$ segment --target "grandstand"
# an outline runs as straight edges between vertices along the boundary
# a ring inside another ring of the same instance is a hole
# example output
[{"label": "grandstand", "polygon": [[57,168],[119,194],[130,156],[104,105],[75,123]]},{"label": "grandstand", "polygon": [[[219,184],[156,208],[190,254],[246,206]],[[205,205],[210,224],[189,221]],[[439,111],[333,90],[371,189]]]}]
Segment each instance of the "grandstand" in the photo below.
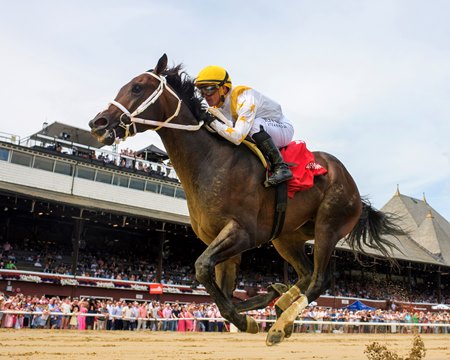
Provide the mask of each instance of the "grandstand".
[{"label": "grandstand", "polygon": [[[0,288],[7,293],[21,292],[33,295],[90,296],[147,300],[157,296],[163,301],[172,300],[203,302],[209,300],[208,294],[196,283],[192,264],[205,247],[196,237],[189,225],[189,217],[183,189],[171,166],[150,155],[161,150],[150,146],[134,157],[103,148],[88,131],[55,122],[25,139],[6,134],[0,135],[0,246],[8,242],[13,248],[3,253],[0,269]],[[383,308],[393,302],[420,303],[413,306],[429,309],[434,303],[450,303],[450,224],[427,203],[426,199],[419,200],[403,195],[398,188],[393,197],[381,210],[399,215],[399,225],[409,234],[396,240],[400,251],[394,253],[400,264],[399,271],[368,249],[372,257],[362,257],[363,264],[358,263],[343,239],[334,253],[330,269],[333,275],[327,294],[318,299],[321,306],[342,307],[357,298],[371,299],[365,302]],[[277,254],[269,244],[244,254],[236,297],[245,298],[262,291],[272,282],[289,282],[295,279],[291,269]],[[314,248],[312,241],[307,250],[312,255]]]}]

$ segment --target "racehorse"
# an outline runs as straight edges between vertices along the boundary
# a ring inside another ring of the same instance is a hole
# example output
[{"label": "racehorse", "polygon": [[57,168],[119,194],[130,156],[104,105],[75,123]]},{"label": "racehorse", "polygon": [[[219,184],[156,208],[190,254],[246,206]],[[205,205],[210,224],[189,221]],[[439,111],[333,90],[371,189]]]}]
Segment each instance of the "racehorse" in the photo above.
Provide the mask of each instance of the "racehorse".
[{"label": "racehorse", "polygon": [[[242,253],[269,242],[274,219],[275,189],[264,187],[265,171],[259,159],[243,145],[237,146],[211,133],[202,123],[208,116],[192,81],[179,65],[172,68],[167,68],[167,57],[164,53],[155,68],[136,77],[121,88],[115,99],[89,123],[92,134],[105,144],[110,145],[117,140],[148,130],[154,130],[158,132],[185,192],[193,231],[208,246],[195,262],[196,278],[206,289],[219,308],[222,316],[244,332],[257,333],[259,327],[253,318],[240,313],[253,309],[264,307],[276,298],[277,320],[268,333],[266,344],[272,345],[291,335],[294,321],[301,310],[322,294],[327,283],[327,267],[337,242],[345,236],[352,248],[364,253],[364,246],[378,249],[386,257],[391,258],[392,242],[384,238],[382,234],[399,235],[403,232],[388,217],[361,199],[356,184],[342,163],[333,156],[324,152],[314,152],[315,161],[328,170],[327,174],[316,177],[312,188],[295,194],[288,202],[282,231],[273,242],[275,249],[295,269],[299,280],[290,288],[282,284],[272,284],[267,293],[236,304],[232,300]],[[305,242],[314,238],[314,260],[310,261],[305,252]]]}]

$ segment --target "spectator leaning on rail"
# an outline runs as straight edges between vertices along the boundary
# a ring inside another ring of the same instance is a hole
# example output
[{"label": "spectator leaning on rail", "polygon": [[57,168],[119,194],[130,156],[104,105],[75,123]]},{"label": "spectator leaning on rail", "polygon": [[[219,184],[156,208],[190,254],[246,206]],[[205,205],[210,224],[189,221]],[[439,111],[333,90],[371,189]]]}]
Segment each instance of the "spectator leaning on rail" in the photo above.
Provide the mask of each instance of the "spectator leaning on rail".
[{"label": "spectator leaning on rail", "polygon": [[292,124],[283,114],[279,104],[251,88],[244,86],[232,87],[232,82],[226,70],[218,66],[206,66],[197,76],[195,84],[210,107],[220,109],[221,113],[230,121],[227,125],[217,120],[212,120],[209,124],[217,133],[234,144],[239,145],[249,134],[263,154],[270,160],[272,173],[268,180],[268,185],[276,185],[292,178],[292,173],[282,158],[279,149],[289,144],[292,140],[294,130]]}]

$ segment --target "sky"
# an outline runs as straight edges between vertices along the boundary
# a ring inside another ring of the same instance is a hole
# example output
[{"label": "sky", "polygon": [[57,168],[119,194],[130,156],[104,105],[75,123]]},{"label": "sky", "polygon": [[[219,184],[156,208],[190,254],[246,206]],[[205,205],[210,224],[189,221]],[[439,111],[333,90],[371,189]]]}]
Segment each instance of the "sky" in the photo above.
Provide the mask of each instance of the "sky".
[{"label": "sky", "polygon": [[[284,113],[295,125],[295,138],[305,140],[309,149],[329,152],[341,160],[354,178],[362,195],[368,196],[374,206],[380,208],[394,195],[398,186],[402,194],[427,201],[441,215],[450,221],[450,35],[450,2],[445,0],[309,1],[296,0],[272,1],[216,1],[92,0],[66,1],[0,0],[0,84],[1,132],[26,137],[40,130],[43,123],[56,121],[86,129],[89,121],[113,99],[121,87],[135,76],[155,66],[162,53],[168,55],[170,65],[184,64],[186,72],[194,78],[205,65],[220,65],[227,69],[234,84],[250,86],[280,103]],[[138,150],[150,144],[163,147],[156,132],[146,132],[124,142],[118,147]]]}]

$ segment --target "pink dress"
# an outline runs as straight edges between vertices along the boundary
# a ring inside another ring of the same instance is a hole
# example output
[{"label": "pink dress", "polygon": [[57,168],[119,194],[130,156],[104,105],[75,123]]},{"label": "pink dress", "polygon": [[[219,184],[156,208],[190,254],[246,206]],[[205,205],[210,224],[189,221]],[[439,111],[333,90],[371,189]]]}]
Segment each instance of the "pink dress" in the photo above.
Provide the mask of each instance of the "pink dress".
[{"label": "pink dress", "polygon": [[[77,317],[78,323],[78,330],[86,330],[86,317],[82,315],[78,315]],[[87,308],[86,308],[83,306],[81,306],[80,309],[80,313],[84,314],[87,313]]]},{"label": "pink dress", "polygon": [[3,327],[6,328],[12,328],[14,325],[14,314],[5,314],[4,316],[4,320]]},{"label": "pink dress", "polygon": [[193,314],[189,311],[188,310],[185,314],[186,321],[185,319],[186,327],[186,331],[193,331],[194,329],[194,318]]},{"label": "pink dress", "polygon": [[180,312],[178,323],[178,327],[177,331],[181,332],[185,332],[186,330],[186,322],[184,318],[184,312]]}]

